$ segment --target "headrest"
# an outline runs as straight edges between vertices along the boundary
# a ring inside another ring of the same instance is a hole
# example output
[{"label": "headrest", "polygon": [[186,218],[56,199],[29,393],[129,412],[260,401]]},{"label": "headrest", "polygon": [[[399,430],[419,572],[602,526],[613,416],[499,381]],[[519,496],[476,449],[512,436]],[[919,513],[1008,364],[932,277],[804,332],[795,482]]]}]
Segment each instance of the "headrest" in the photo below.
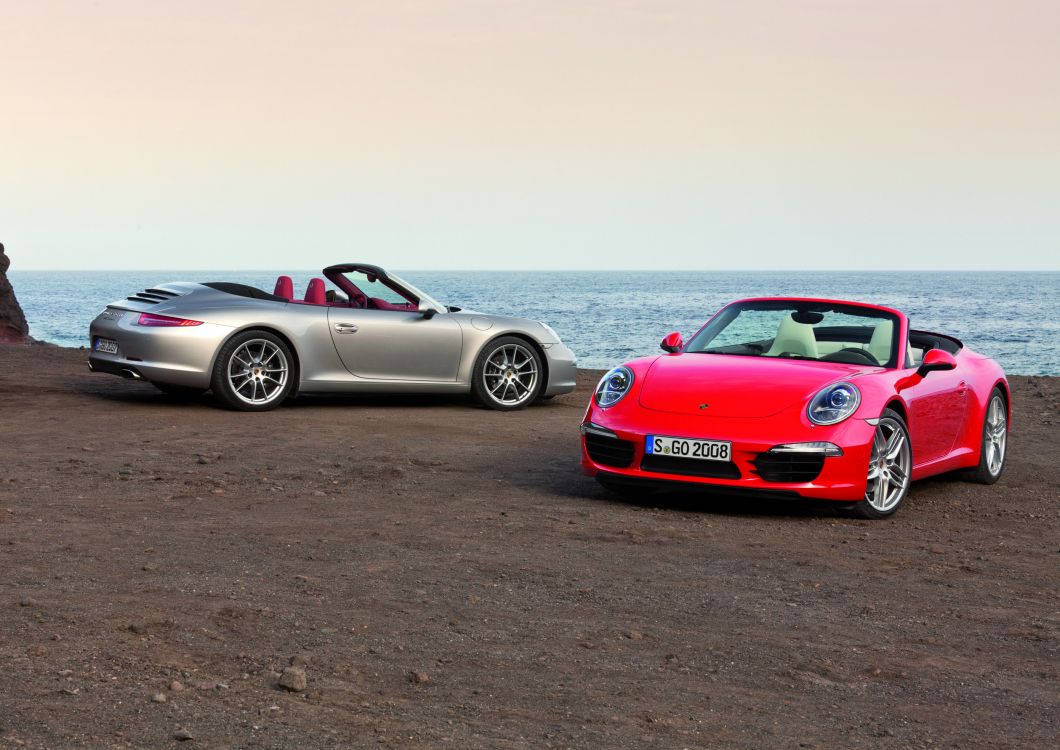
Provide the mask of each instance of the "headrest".
[{"label": "headrest", "polygon": [[274,294],[283,298],[289,301],[293,300],[293,283],[291,277],[283,275],[278,277],[274,290]]},{"label": "headrest", "polygon": [[326,304],[325,282],[319,278],[312,278],[307,287],[304,301],[308,303],[320,305]]}]

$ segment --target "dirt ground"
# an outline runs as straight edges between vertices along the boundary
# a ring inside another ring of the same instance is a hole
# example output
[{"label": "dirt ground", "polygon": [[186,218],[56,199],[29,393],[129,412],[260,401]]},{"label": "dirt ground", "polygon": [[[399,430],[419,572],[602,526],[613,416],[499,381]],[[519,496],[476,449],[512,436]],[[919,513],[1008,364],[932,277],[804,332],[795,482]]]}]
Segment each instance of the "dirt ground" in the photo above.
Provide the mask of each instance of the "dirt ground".
[{"label": "dirt ground", "polygon": [[13,345],[0,350],[0,747],[803,748],[1047,748],[1060,741],[1058,674],[1060,379],[1014,378],[1014,424],[1007,470],[999,485],[984,488],[949,477],[918,483],[900,514],[885,522],[854,521],[835,511],[786,502],[677,497],[621,502],[579,474],[577,429],[593,374],[574,395],[517,413],[486,412],[459,399],[306,398],[272,413],[249,415],[220,410],[207,398],[176,402],[149,386],[86,372],[84,351]]}]

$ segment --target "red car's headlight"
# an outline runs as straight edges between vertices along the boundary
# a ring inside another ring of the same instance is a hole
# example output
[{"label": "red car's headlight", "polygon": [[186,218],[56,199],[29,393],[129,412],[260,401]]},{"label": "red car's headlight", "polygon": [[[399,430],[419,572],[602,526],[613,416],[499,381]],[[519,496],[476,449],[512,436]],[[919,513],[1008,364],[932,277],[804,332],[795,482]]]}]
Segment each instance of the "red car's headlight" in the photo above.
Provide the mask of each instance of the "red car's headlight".
[{"label": "red car's headlight", "polygon": [[597,405],[603,408],[609,407],[617,403],[627,394],[633,383],[634,379],[633,372],[627,367],[621,366],[613,369],[606,374],[599,383],[594,394],[594,400]]}]

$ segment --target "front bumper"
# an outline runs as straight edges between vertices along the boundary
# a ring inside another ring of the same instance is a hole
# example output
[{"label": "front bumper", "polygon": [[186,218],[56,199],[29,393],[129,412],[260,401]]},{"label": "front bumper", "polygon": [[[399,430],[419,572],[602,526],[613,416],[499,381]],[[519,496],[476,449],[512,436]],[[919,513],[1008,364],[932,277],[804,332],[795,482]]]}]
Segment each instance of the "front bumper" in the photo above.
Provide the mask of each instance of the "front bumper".
[{"label": "front bumper", "polygon": [[[114,374],[129,378],[205,389],[209,388],[214,355],[220,344],[231,332],[231,327],[207,323],[198,326],[180,327],[149,327],[136,325],[139,312],[108,309],[94,320],[90,327],[90,354],[88,363],[90,371]],[[96,351],[96,343],[99,338],[117,341],[119,351],[115,354]]]},{"label": "front bumper", "polygon": [[[620,443],[604,443],[602,431],[592,446],[592,456],[586,440],[595,440],[592,435],[582,437],[581,461],[584,473],[617,481],[655,486],[696,487],[758,495],[799,497],[844,502],[856,502],[864,497],[874,426],[862,419],[852,418],[831,427],[811,426],[794,413],[759,419],[694,417],[647,410],[633,406],[620,411],[603,410],[592,404],[584,420],[611,432]],[[841,448],[843,456],[820,456],[820,470],[810,481],[771,481],[762,475],[771,476],[766,463],[759,458],[778,445],[809,442],[830,442]],[[661,462],[652,456],[646,459],[646,438],[649,434],[732,442],[732,459],[723,466],[721,462],[692,460]]]},{"label": "front bumper", "polygon": [[548,366],[548,381],[542,394],[546,396],[563,395],[571,392],[575,389],[577,377],[576,358],[573,352],[563,343],[555,343],[547,346],[544,351]]}]

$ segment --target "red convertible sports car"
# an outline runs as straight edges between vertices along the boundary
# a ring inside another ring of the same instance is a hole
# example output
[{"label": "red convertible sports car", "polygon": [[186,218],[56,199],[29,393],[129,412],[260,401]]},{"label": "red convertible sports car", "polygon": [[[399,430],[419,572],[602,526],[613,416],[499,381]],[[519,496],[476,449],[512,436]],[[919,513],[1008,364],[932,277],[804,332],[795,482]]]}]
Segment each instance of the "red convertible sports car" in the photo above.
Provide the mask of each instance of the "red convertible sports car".
[{"label": "red convertible sports car", "polygon": [[581,426],[583,470],[609,488],[622,493],[684,485],[726,491],[828,500],[848,504],[862,518],[884,518],[896,512],[914,480],[963,468],[972,480],[989,484],[998,480],[1004,467],[1010,408],[1009,386],[999,365],[948,335],[911,330],[906,316],[895,309],[853,302],[795,298],[761,298],[734,302],[723,308],[686,343],[674,332],[661,342],[665,354],[636,359],[609,371],[598,384]]}]

